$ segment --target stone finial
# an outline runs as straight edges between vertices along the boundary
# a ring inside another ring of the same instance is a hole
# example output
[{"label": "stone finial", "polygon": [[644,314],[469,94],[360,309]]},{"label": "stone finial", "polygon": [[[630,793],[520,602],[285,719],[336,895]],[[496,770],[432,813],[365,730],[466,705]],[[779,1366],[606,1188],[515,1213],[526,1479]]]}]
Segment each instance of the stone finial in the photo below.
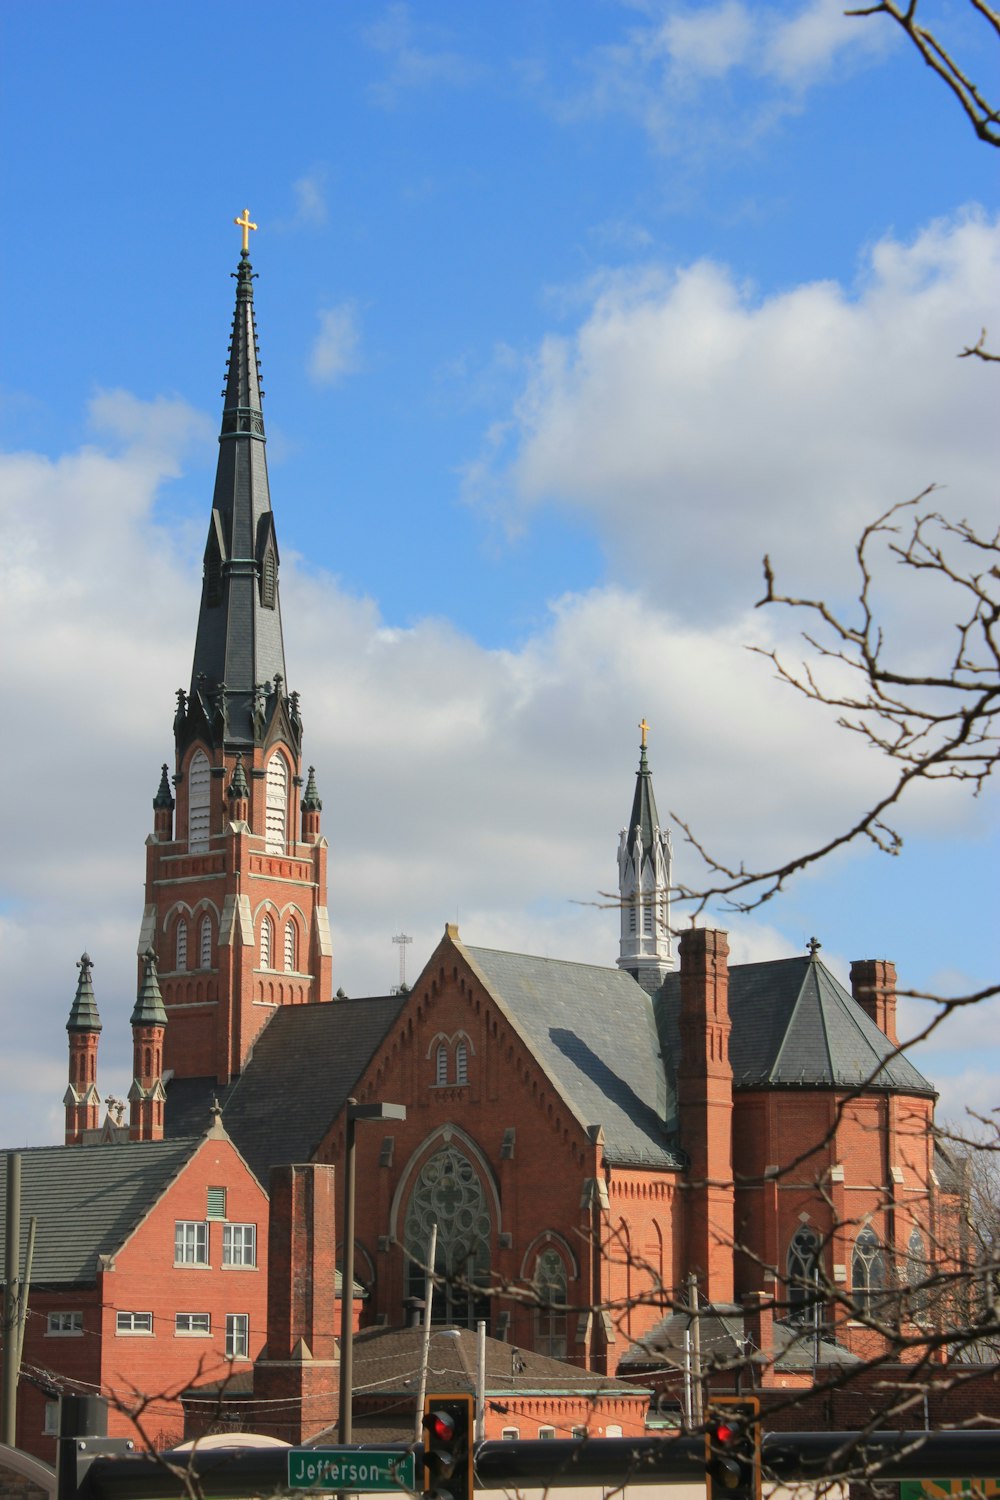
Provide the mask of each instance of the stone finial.
[{"label": "stone finial", "polygon": [[814,936],[808,940],[806,947],[812,960],[816,960],[822,945],[820,941]]},{"label": "stone finial", "polygon": [[67,1031],[92,1032],[100,1032],[102,1028],[94,993],[91,974],[93,963],[88,953],[84,952],[76,964],[80,971],[75,995],[67,1025]]}]

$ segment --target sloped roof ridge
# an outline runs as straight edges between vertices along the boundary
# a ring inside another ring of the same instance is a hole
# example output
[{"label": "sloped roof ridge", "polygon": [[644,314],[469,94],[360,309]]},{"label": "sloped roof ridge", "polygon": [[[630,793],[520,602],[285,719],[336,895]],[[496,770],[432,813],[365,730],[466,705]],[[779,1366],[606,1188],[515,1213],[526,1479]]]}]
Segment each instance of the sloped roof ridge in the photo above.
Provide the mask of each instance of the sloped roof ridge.
[{"label": "sloped roof ridge", "polygon": [[817,1007],[819,1014],[826,1059],[826,1065],[831,1081],[836,1083],[836,1069],[833,1058],[826,1016],[819,984],[816,978],[816,967],[823,968],[821,961],[808,957],[800,958],[806,967],[799,990],[788,1018],[780,1044],[767,1075],[768,1081],[774,1081],[780,1074],[784,1051],[789,1044],[800,1007],[803,1005],[807,982],[811,979],[815,981]]},{"label": "sloped roof ridge", "polygon": [[601,974],[619,976],[633,985],[644,994],[648,995],[626,970],[619,969],[615,964],[603,965],[591,962],[549,957],[542,955],[526,953],[518,950],[496,949],[479,945],[467,945],[463,942],[460,947],[468,954],[479,952],[549,964],[557,964],[571,968],[592,970]]},{"label": "sloped roof ridge", "polygon": [[[818,983],[820,1003],[826,1025],[822,979],[834,988],[834,1000],[848,999],[852,1001],[851,1005],[842,1006],[842,1012],[871,1051],[878,1067],[871,1070],[869,1081],[876,1085],[881,1074],[891,1079],[891,1070],[896,1063],[904,1062],[931,1092],[934,1087],[905,1055],[877,1026],[858,1003],[845,991],[836,978],[820,960],[818,967],[820,972]],[[880,1056],[868,1029],[861,1020],[862,1015],[873,1026],[885,1043],[886,1051],[885,1056]]]}]

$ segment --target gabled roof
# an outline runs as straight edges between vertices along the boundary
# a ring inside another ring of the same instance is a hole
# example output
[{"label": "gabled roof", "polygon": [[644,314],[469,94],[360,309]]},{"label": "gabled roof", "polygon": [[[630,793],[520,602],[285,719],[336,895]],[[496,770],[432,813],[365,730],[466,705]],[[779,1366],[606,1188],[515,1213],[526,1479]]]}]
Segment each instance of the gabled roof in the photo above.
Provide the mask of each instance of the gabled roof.
[{"label": "gabled roof", "polygon": [[[780,1371],[811,1370],[818,1365],[858,1365],[862,1360],[826,1333],[817,1338],[815,1329],[807,1329],[782,1320],[773,1322],[773,1349],[761,1350],[747,1348],[744,1310],[736,1305],[705,1306],[697,1313],[700,1355],[704,1369],[733,1369],[747,1358],[756,1363],[773,1364]],[[681,1370],[689,1356],[685,1341],[695,1319],[689,1311],[675,1310],[669,1313],[625,1353],[619,1368],[647,1371],[665,1365]]]},{"label": "gabled roof", "polygon": [[672,1143],[671,1128],[677,1110],[668,1098],[650,997],[628,974],[620,970],[479,948],[460,946],[501,1009],[505,1012],[584,1127],[602,1126],[607,1158],[621,1165],[636,1164],[678,1169],[683,1163]]},{"label": "gabled roof", "polygon": [[[21,1150],[21,1222],[22,1262],[31,1216],[37,1216],[37,1229],[31,1278],[33,1286],[90,1283],[96,1279],[98,1256],[115,1254],[201,1145],[204,1137],[152,1142],[33,1148]],[[0,1157],[0,1244],[6,1235],[6,1185],[8,1156]]]},{"label": "gabled roof", "polygon": [[[407,1001],[406,995],[283,1007],[277,1010],[258,1039],[239,1079],[221,1101],[225,1130],[266,1189],[271,1165],[309,1162],[326,1131],[341,1110],[355,1084]],[[201,1090],[179,1088],[176,1098],[190,1110],[204,1110],[207,1091],[217,1087],[208,1080],[184,1080],[204,1085]],[[168,1087],[166,1110],[169,1129],[175,1087],[173,1082]]]},{"label": "gabled roof", "polygon": [[[732,1021],[730,1056],[736,1089],[801,1087],[851,1089],[862,1086],[918,1094],[933,1094],[933,1087],[902,1053],[895,1056],[893,1044],[817,958],[805,956],[732,966],[729,977],[729,1008]],[[672,973],[664,982],[653,1001],[666,1056],[673,1070],[679,1055],[680,975]]]}]

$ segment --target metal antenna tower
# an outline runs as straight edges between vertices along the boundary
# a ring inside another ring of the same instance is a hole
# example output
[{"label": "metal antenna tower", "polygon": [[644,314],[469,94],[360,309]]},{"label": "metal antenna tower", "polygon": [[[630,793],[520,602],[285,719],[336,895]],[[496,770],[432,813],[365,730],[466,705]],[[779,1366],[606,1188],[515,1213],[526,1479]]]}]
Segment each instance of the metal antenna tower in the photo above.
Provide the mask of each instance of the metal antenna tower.
[{"label": "metal antenna tower", "polygon": [[396,994],[402,993],[406,990],[405,963],[406,946],[413,942],[412,936],[402,933],[392,936],[392,942],[399,947],[399,980],[398,985],[392,988],[391,993]]}]

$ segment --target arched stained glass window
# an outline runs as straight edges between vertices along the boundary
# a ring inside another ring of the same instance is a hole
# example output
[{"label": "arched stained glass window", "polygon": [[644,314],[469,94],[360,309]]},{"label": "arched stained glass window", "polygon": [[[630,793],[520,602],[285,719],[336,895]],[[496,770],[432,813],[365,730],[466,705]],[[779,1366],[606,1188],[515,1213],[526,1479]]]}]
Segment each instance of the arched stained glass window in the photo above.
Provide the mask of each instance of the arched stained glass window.
[{"label": "arched stained glass window", "polygon": [[187,970],[187,952],[188,934],[187,923],[184,918],[180,918],[177,923],[175,939],[175,968],[179,971]]},{"label": "arched stained glass window", "polygon": [[564,1261],[555,1249],[548,1248],[538,1256],[534,1280],[534,1291],[537,1298],[537,1308],[535,1316],[535,1352],[564,1360],[567,1352],[567,1275]]},{"label": "arched stained glass window", "polygon": [[275,753],[268,762],[266,772],[266,811],[265,848],[269,853],[284,853],[286,842],[287,797],[288,773],[286,762],[280,753]]},{"label": "arched stained glass window", "polygon": [[203,852],[209,848],[210,823],[210,766],[207,756],[199,750],[191,760],[188,773],[188,840],[189,852]]},{"label": "arched stained glass window", "polygon": [[877,1312],[881,1294],[885,1285],[885,1261],[877,1234],[869,1224],[856,1237],[852,1261],[852,1293],[855,1306],[860,1313],[870,1316]]},{"label": "arched stained glass window", "polygon": [[271,918],[265,913],[261,920],[260,937],[260,969],[271,969],[272,965],[273,946],[273,924]]},{"label": "arched stained glass window", "polygon": [[918,1227],[914,1225],[908,1239],[905,1282],[910,1289],[909,1303],[913,1317],[918,1320],[926,1313],[928,1304],[928,1294],[927,1279],[931,1269],[927,1262],[924,1241]]},{"label": "arched stained glass window", "polygon": [[201,920],[199,932],[199,967],[203,969],[212,968],[212,926],[211,917],[206,913]]},{"label": "arched stained glass window", "polygon": [[478,1319],[489,1319],[488,1288],[492,1223],[483,1184],[471,1161],[450,1144],[437,1151],[424,1165],[413,1189],[405,1217],[404,1238],[408,1261],[407,1294],[426,1300],[426,1274],[432,1225],[437,1224],[436,1273],[431,1321],[475,1328]]},{"label": "arched stained glass window", "polygon": [[801,1225],[794,1234],[789,1246],[787,1260],[787,1294],[789,1319],[797,1324],[814,1326],[819,1320],[821,1311],[821,1296],[819,1286],[821,1277],[820,1244],[818,1235],[805,1225]]}]

